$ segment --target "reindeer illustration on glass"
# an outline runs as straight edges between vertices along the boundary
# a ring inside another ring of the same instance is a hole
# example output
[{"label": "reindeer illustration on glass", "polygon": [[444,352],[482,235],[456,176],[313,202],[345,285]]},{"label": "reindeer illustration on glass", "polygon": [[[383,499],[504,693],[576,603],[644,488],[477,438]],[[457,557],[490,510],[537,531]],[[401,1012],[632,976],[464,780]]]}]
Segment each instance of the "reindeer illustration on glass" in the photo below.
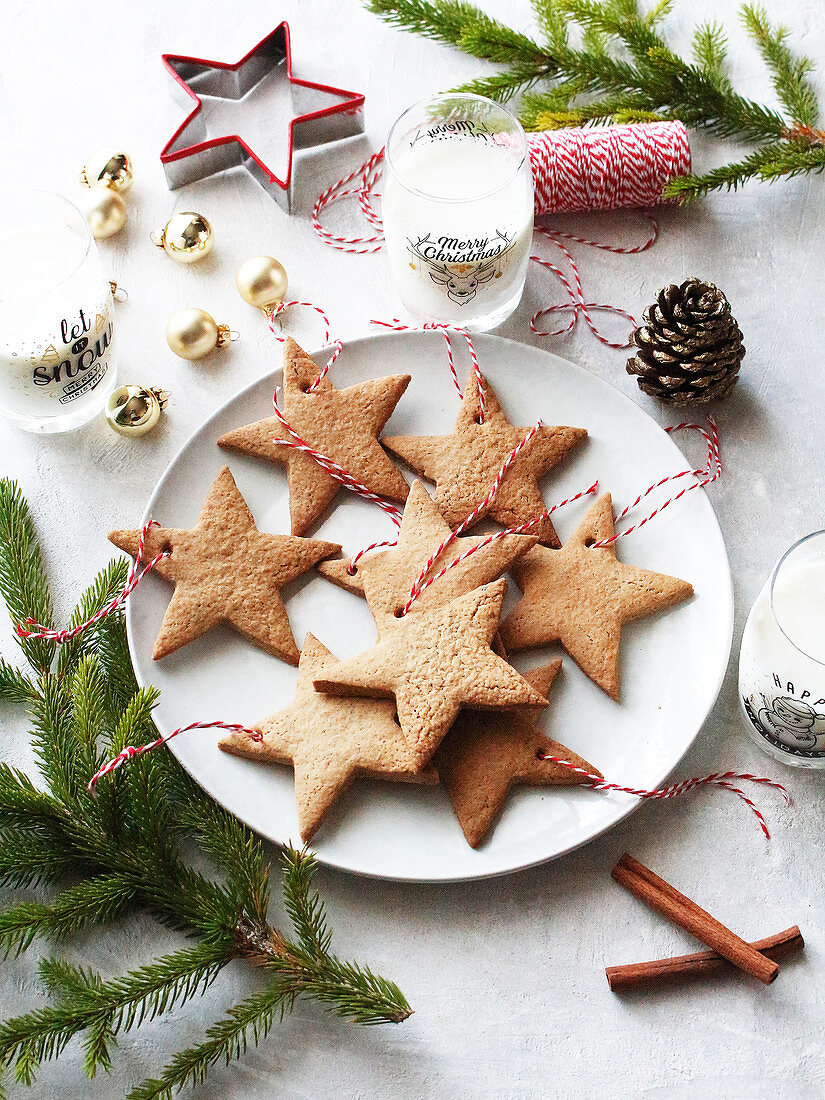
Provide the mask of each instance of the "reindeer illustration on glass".
[{"label": "reindeer illustration on glass", "polygon": [[393,281],[406,307],[421,319],[451,323],[477,330],[493,329],[510,315],[520,300],[525,280],[533,222],[533,186],[525,135],[516,119],[500,105],[477,95],[448,94],[434,97],[407,110],[395,123],[387,140],[383,209],[384,230]]}]

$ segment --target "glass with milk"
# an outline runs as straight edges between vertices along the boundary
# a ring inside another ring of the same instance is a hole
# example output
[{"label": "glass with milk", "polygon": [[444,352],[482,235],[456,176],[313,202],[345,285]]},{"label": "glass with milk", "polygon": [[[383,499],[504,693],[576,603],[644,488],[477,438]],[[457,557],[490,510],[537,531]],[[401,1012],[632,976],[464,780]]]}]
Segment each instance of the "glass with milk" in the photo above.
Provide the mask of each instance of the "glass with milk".
[{"label": "glass with milk", "polygon": [[114,315],[112,294],[87,223],[79,210],[61,196],[45,192],[21,191],[0,194],[0,412],[21,428],[38,433],[62,432],[86,423],[101,411],[116,379],[114,355]]},{"label": "glass with milk", "polygon": [[743,635],[739,669],[739,693],[751,737],[768,753],[784,763],[807,768],[825,768],[825,530],[803,537],[782,556],[752,607]]},{"label": "glass with milk", "polygon": [[477,95],[448,93],[420,102],[403,113],[391,129],[386,146],[382,208],[386,244],[393,282],[406,308],[422,319],[445,322],[477,330],[489,330],[504,321],[518,305],[525,282],[533,224],[533,179],[524,131],[513,115],[497,103]]}]

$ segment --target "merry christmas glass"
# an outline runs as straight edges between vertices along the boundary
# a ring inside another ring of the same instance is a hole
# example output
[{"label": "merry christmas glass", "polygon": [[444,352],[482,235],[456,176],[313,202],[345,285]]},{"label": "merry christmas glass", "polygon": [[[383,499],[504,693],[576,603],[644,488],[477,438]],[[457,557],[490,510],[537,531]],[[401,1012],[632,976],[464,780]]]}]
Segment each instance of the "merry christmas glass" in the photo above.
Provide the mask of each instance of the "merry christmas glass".
[{"label": "merry christmas glass", "polygon": [[745,627],[740,654],[739,692],[750,735],[763,749],[778,760],[798,767],[825,768],[825,530],[803,537],[781,557],[752,608]]},{"label": "merry christmas glass", "polygon": [[445,94],[420,102],[401,114],[387,138],[382,209],[387,250],[393,282],[406,308],[420,318],[451,323],[476,330],[489,330],[504,321],[518,305],[525,282],[533,224],[533,178],[524,131],[513,115],[497,103],[475,94]]},{"label": "merry christmas glass", "polygon": [[87,224],[79,210],[61,196],[45,192],[21,191],[0,195],[0,412],[21,428],[40,433],[62,432],[86,423],[101,411],[116,380],[114,356],[114,315],[112,293]]}]

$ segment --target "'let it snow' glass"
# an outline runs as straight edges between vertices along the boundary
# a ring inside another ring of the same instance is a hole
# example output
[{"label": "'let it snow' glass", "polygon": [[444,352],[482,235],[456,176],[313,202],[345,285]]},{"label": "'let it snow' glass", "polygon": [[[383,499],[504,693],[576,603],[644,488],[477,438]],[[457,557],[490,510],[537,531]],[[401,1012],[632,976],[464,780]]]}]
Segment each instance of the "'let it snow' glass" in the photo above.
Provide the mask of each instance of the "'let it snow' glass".
[{"label": "'let it snow' glass", "polygon": [[17,191],[0,195],[0,412],[22,429],[43,433],[62,432],[86,423],[101,411],[115,382],[113,297],[87,223],[78,209],[59,195],[36,191]]},{"label": "'let it snow' glass", "polygon": [[476,330],[489,330],[504,321],[518,305],[524,287],[533,227],[533,178],[524,131],[512,114],[497,103],[477,95],[447,93],[409,107],[392,126],[386,145],[382,210],[387,251],[393,282],[406,308],[421,319],[441,321]]}]

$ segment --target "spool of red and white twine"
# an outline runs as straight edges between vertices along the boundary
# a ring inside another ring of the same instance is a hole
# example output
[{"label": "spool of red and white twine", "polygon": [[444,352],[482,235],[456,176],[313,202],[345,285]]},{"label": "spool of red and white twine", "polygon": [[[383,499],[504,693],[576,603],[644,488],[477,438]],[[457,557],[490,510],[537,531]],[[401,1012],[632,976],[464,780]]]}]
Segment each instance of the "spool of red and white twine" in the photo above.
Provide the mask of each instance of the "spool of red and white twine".
[{"label": "spool of red and white twine", "polygon": [[[577,129],[566,129],[526,135],[533,173],[536,217],[552,214],[630,208],[642,209],[660,204],[666,183],[690,171],[691,159],[687,129],[679,120]],[[616,314],[629,322],[632,331],[637,323],[629,312],[610,304],[585,300],[578,266],[565,241],[619,254],[637,254],[651,247],[659,230],[651,215],[646,215],[649,231],[642,243],[623,247],[578,236],[541,224],[535,231],[560,249],[562,266],[534,253],[530,259],[556,276],[569,300],[536,311],[530,321],[531,330],[540,336],[558,336],[571,330],[582,317],[596,338],[613,349],[630,347],[630,340],[616,341],[603,333],[592,318],[594,313]],[[360,254],[376,252],[383,247],[383,223],[373,204],[382,172],[383,148],[350,174],[331,185],[317,199],[312,212],[313,227],[321,240],[338,250]],[[320,219],[329,206],[349,197],[355,200],[372,232],[364,236],[345,236],[326,227]],[[540,327],[541,319],[555,313],[569,313],[569,320],[559,328],[547,330]]]}]

